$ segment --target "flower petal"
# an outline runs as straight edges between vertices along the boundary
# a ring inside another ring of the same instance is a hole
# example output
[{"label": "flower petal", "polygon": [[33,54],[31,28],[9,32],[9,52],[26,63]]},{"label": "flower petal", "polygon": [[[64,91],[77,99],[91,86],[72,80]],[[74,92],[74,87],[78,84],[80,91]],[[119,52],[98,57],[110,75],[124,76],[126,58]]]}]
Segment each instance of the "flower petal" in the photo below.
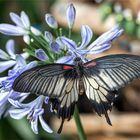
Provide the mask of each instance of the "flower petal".
[{"label": "flower petal", "polygon": [[38,134],[38,117],[36,116],[34,120],[31,121],[31,127],[34,133],[37,134]]},{"label": "flower petal", "polygon": [[36,66],[37,66],[37,61],[33,61],[31,62],[26,65],[26,69],[30,69]]},{"label": "flower petal", "polygon": [[70,29],[73,27],[75,21],[76,11],[74,6],[72,5],[74,4],[70,4],[67,9],[66,15],[67,17],[68,25]]},{"label": "flower petal", "polygon": [[7,79],[7,77],[0,77],[0,85],[1,83],[1,82]]},{"label": "flower petal", "polygon": [[26,53],[22,53],[21,56],[25,59],[27,59],[29,57],[29,53],[25,52]]},{"label": "flower petal", "polygon": [[7,60],[11,59],[10,58],[8,54],[1,49],[0,50],[0,59]]},{"label": "flower petal", "polygon": [[24,42],[29,45],[30,45],[30,36],[28,35],[24,35],[23,38]]},{"label": "flower petal", "polygon": [[45,38],[49,44],[50,43],[53,41],[53,37],[51,33],[47,31],[45,31]]},{"label": "flower petal", "polygon": [[57,29],[58,28],[58,24],[55,18],[50,14],[46,14],[45,17],[46,23],[47,21],[48,26],[54,29]]},{"label": "flower petal", "polygon": [[9,55],[15,59],[14,56],[15,58],[15,41],[11,39],[8,41],[7,41],[6,45],[6,49]]},{"label": "flower petal", "polygon": [[81,30],[82,43],[81,44],[78,48],[78,49],[82,49],[86,47],[88,45],[92,38],[93,33],[92,32],[91,28],[87,25],[82,25]]},{"label": "flower petal", "polygon": [[109,44],[110,43],[111,45],[111,41],[112,41],[117,38],[122,34],[123,30],[124,29],[120,29],[119,26],[116,26],[107,32],[103,34],[99,37],[91,44],[89,45],[87,49],[90,50],[91,48],[91,51],[93,47],[98,46],[102,46],[104,44]]},{"label": "flower petal", "polygon": [[29,29],[30,27],[30,21],[28,16],[23,10],[21,13],[21,19],[23,24],[25,28]]},{"label": "flower petal", "polygon": [[34,35],[38,36],[41,35],[41,32],[37,29],[31,26],[31,31]]},{"label": "flower petal", "polygon": [[35,50],[35,55],[39,60],[44,61],[48,60],[48,56],[47,55],[44,51],[43,49],[39,49]]},{"label": "flower petal", "polygon": [[24,26],[20,17],[16,14],[12,12],[11,11],[10,16],[11,20],[18,26],[23,28]]},{"label": "flower petal", "polygon": [[61,63],[68,64],[72,64],[73,62],[73,57],[71,56],[65,56],[63,57],[62,57],[55,61],[57,62],[54,63]]},{"label": "flower petal", "polygon": [[100,46],[96,46],[89,50],[88,54],[95,54],[100,53],[110,48],[111,48],[111,44],[109,42],[108,44],[104,44]]},{"label": "flower petal", "polygon": [[49,99],[49,98],[50,97],[46,96],[44,101],[46,105],[47,103],[48,105]]},{"label": "flower petal", "polygon": [[16,61],[10,60],[8,61],[1,61],[0,64],[0,73],[8,69],[16,64]]},{"label": "flower petal", "polygon": [[60,53],[60,47],[58,43],[54,41],[55,42],[50,43],[52,44],[50,45],[52,50],[56,53]]},{"label": "flower petal", "polygon": [[10,96],[10,92],[8,90],[7,92],[1,91],[0,94],[0,106],[7,101],[8,97]]},{"label": "flower petal", "polygon": [[16,55],[16,61],[19,66],[22,67],[26,65],[26,62],[24,58],[20,55]]},{"label": "flower petal", "polygon": [[52,130],[47,124],[44,120],[41,114],[39,117],[40,122],[42,127],[46,132],[50,133],[54,132]]},{"label": "flower petal", "polygon": [[31,62],[24,67],[23,68],[20,72],[21,73],[36,66],[37,66],[37,61],[33,61]]},{"label": "flower petal", "polygon": [[67,47],[69,51],[75,52],[75,51],[77,47],[76,43],[72,40],[68,38],[64,37],[60,37],[61,42],[65,45],[67,46],[65,47]]},{"label": "flower petal", "polygon": [[25,108],[21,109],[13,109],[9,111],[10,116],[15,119],[20,119],[26,116],[30,111],[30,109],[28,108]]},{"label": "flower petal", "polygon": [[14,107],[18,108],[22,108],[22,107],[21,103],[17,100],[14,100],[10,98],[12,97],[8,98],[8,100]]},{"label": "flower petal", "polygon": [[0,24],[0,32],[6,35],[20,36],[27,34],[29,33],[25,30],[23,28],[8,24]]}]

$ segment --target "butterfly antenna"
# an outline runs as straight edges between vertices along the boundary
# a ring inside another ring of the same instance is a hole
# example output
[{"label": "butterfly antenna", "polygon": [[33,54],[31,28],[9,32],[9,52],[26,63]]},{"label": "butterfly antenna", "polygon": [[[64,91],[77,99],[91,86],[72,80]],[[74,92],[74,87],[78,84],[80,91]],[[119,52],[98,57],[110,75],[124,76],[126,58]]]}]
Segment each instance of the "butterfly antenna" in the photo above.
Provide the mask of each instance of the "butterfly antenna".
[{"label": "butterfly antenna", "polygon": [[62,119],[61,124],[57,132],[59,135],[61,133],[65,119]]}]

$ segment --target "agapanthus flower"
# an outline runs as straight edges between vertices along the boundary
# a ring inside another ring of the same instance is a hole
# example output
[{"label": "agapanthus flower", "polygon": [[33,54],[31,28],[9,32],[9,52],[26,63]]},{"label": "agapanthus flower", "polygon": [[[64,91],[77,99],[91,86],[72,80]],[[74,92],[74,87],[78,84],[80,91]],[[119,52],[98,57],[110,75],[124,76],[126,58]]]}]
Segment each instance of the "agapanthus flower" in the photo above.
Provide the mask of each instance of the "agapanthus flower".
[{"label": "agapanthus flower", "polygon": [[31,62],[28,64],[27,65],[23,57],[19,55],[16,56],[17,63],[16,68],[14,68],[11,70],[9,70],[8,76],[1,79],[0,98],[0,117],[9,115],[9,112],[12,118],[19,119],[27,115],[27,117],[30,121],[31,123],[31,127],[34,133],[38,134],[38,121],[40,121],[42,128],[46,131],[50,133],[53,131],[51,129],[44,120],[42,116],[44,112],[44,110],[42,107],[44,101],[46,104],[46,97],[42,96],[40,96],[33,101],[27,104],[23,104],[22,101],[24,101],[29,95],[29,93],[22,93],[16,92],[12,90],[12,86],[15,79],[23,72],[36,66],[37,65],[36,61]]},{"label": "agapanthus flower", "polygon": [[4,115],[4,116],[8,114],[9,107],[10,109],[11,107],[8,101],[8,98],[16,99],[20,99],[18,100],[22,101],[30,94],[20,93],[19,95],[19,93],[12,90],[12,85],[14,81],[22,72],[35,66],[36,66],[36,62],[31,62],[28,64],[26,64],[25,60],[21,55],[17,55],[16,58],[16,66],[11,70],[9,70],[8,75],[9,76],[1,77],[0,80],[0,87],[1,85],[0,90],[0,116]]},{"label": "agapanthus flower", "polygon": [[11,98],[15,100],[19,100],[21,102],[26,98],[28,97],[29,93],[19,93],[12,90],[5,90],[2,86],[0,89],[0,119],[2,116],[5,117],[9,115],[9,111],[11,108],[15,108],[9,103],[8,99]]},{"label": "agapanthus flower", "polygon": [[34,133],[37,134],[38,134],[38,122],[39,120],[42,127],[46,132],[51,133],[52,133],[52,130],[51,129],[44,120],[42,116],[44,112],[44,108],[43,110],[42,106],[45,99],[46,98],[42,95],[38,97],[33,101],[29,103],[23,104],[25,103],[21,103],[17,100],[15,100],[9,99],[9,100],[12,105],[16,107],[15,109],[11,109],[9,112],[11,117],[15,119],[20,119],[26,116],[27,116],[27,118],[30,122],[31,123],[31,127]]},{"label": "agapanthus flower", "polygon": [[30,24],[29,18],[28,17],[26,13],[22,11],[19,17],[17,14],[16,14],[12,12],[11,11],[10,16],[11,20],[17,25],[5,24],[0,24],[0,32],[7,35],[21,36],[29,34]]},{"label": "agapanthus flower", "polygon": [[30,40],[29,36],[30,32],[31,32],[36,35],[40,35],[41,32],[32,26],[30,25],[30,21],[28,16],[23,10],[20,14],[20,16],[19,16],[16,14],[12,12],[11,11],[10,16],[11,20],[16,24],[14,25],[8,24],[6,23],[0,24],[0,32],[6,35],[19,36],[23,36],[24,41],[28,44],[29,44]]},{"label": "agapanthus flower", "polygon": [[114,27],[110,30],[105,33],[104,33],[94,41],[95,42],[90,43],[93,34],[91,28],[87,25],[82,25],[81,30],[81,36],[82,40],[80,46],[76,46],[78,45],[72,40],[68,38],[63,36],[59,38],[60,42],[66,46],[69,53],[68,53],[69,55],[62,57],[55,62],[60,63],[65,63],[72,64],[75,57],[79,57],[85,62],[87,61],[86,56],[86,55],[91,54],[97,54],[102,52],[110,48],[111,46],[111,42],[117,38],[122,34],[123,30],[124,29],[120,29],[119,26],[116,26]]},{"label": "agapanthus flower", "polygon": [[[0,72],[2,72],[6,70],[15,65],[16,65],[16,57],[15,48],[15,44],[14,40],[9,40],[8,42],[7,40],[6,47],[6,52],[1,49],[0,50],[0,60],[1,58],[0,63]],[[23,58],[27,59],[29,56],[30,55],[26,52],[24,53],[23,53],[20,55],[24,57]]]}]

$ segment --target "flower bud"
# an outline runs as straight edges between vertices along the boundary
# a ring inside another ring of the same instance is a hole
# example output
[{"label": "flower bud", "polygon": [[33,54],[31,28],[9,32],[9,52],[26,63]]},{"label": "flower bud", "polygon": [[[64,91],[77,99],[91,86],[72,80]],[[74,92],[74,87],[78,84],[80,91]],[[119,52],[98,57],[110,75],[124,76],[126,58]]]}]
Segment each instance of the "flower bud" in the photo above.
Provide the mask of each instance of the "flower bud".
[{"label": "flower bud", "polygon": [[37,49],[36,51],[35,49],[35,54],[38,59],[42,61],[44,61],[48,60],[48,56],[47,55],[44,51],[43,49]]},{"label": "flower bud", "polygon": [[58,24],[55,18],[50,14],[46,14],[45,17],[46,23],[47,21],[48,26],[54,29],[57,29],[58,28]]},{"label": "flower bud", "polygon": [[66,14],[69,28],[72,29],[73,26],[75,21],[76,11],[74,6],[72,5],[74,4],[70,4],[67,9],[67,10]]}]

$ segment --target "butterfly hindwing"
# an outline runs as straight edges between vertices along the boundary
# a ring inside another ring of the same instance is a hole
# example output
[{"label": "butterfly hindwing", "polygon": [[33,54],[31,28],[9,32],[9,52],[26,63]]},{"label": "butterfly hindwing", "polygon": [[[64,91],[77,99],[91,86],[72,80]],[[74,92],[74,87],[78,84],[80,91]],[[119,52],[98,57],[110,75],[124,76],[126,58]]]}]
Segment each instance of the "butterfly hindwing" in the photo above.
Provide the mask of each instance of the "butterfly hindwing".
[{"label": "butterfly hindwing", "polygon": [[56,111],[58,118],[61,118],[62,120],[61,125],[58,131],[58,133],[60,133],[62,129],[64,120],[67,119],[68,121],[70,120],[72,115],[73,115],[76,102],[78,101],[78,97],[79,93],[78,95],[79,88],[78,90],[79,80],[77,79],[70,79],[66,87],[66,91],[65,94],[58,98],[51,100],[52,106],[52,110]]},{"label": "butterfly hindwing", "polygon": [[108,123],[111,125],[111,122],[108,116],[108,115],[107,111],[112,109],[112,103],[115,97],[115,93],[111,92],[110,92],[106,89],[104,87],[100,86],[96,80],[95,78],[90,75],[89,75],[86,73],[84,73],[83,79],[85,90],[85,92],[88,98],[93,106],[94,109],[100,117],[102,115],[104,114],[106,118]]}]

